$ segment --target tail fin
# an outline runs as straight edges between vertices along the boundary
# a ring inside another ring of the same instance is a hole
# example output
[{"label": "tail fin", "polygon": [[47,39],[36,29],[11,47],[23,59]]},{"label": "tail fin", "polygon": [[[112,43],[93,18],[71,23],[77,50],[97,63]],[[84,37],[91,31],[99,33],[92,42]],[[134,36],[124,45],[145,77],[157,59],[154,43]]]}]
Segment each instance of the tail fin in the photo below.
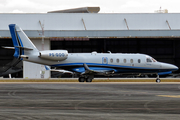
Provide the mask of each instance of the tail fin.
[{"label": "tail fin", "polygon": [[14,56],[15,58],[19,58],[21,55],[25,55],[26,50],[29,50],[38,51],[38,50],[35,46],[23,31],[20,27],[15,24],[10,24],[9,27],[11,35],[15,50]]}]

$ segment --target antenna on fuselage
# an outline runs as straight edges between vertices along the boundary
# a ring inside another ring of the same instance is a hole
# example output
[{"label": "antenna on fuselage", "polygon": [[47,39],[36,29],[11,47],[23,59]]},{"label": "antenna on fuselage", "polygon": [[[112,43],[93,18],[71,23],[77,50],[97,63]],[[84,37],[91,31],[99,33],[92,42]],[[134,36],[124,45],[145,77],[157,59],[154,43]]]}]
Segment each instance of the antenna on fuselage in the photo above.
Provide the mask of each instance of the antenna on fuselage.
[{"label": "antenna on fuselage", "polygon": [[111,55],[111,51],[106,51],[109,52]]}]

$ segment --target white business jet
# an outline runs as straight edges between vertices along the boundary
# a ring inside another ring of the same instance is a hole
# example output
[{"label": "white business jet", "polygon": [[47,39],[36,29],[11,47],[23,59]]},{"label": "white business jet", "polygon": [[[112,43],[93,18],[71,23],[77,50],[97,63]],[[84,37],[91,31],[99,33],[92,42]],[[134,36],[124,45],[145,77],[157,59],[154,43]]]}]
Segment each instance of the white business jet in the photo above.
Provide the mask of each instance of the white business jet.
[{"label": "white business jet", "polygon": [[14,56],[16,58],[22,59],[22,60],[41,64],[50,66],[63,69],[68,71],[75,72],[79,74],[79,82],[90,82],[94,79],[94,75],[104,75],[106,76],[121,75],[125,74],[130,75],[153,74],[157,74],[157,77],[156,82],[160,82],[159,75],[172,73],[172,71],[178,70],[178,67],[174,65],[166,63],[159,62],[155,60],[155,59],[148,55],[142,54],[125,54],[119,53],[115,54],[111,53],[99,53],[95,52],[89,53],[70,53],[69,54],[67,50],[51,50],[39,51],[23,31],[22,29],[15,24],[10,24],[9,27],[13,42],[15,51]]}]

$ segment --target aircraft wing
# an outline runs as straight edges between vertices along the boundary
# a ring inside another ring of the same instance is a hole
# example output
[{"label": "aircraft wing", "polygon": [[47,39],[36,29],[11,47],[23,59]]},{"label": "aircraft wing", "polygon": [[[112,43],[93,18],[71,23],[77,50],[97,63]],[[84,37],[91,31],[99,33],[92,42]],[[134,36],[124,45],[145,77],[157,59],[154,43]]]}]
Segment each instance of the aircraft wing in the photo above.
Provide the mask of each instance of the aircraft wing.
[{"label": "aircraft wing", "polygon": [[68,73],[73,74],[73,72],[65,70],[59,69],[50,69],[50,67],[45,65],[45,69],[48,70],[56,72],[64,73]]},{"label": "aircraft wing", "polygon": [[82,72],[81,75],[89,74],[93,74],[104,75],[113,74],[115,71],[112,69],[106,70],[102,69],[96,70],[98,69],[94,70],[89,68],[86,63],[83,64],[85,71],[86,72]]}]

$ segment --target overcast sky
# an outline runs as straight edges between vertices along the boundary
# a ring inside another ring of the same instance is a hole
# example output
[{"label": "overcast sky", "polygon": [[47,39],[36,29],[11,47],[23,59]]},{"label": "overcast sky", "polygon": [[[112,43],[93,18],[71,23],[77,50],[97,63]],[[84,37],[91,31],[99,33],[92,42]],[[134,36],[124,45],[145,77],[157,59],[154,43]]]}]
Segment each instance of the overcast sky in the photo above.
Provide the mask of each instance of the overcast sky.
[{"label": "overcast sky", "polygon": [[99,6],[100,8],[100,13],[154,13],[154,11],[160,9],[160,6],[162,10],[164,9],[168,9],[168,12],[171,13],[180,13],[180,0],[0,0],[0,13],[45,13],[49,11],[60,10],[73,8],[82,7],[93,6],[91,7]]}]

